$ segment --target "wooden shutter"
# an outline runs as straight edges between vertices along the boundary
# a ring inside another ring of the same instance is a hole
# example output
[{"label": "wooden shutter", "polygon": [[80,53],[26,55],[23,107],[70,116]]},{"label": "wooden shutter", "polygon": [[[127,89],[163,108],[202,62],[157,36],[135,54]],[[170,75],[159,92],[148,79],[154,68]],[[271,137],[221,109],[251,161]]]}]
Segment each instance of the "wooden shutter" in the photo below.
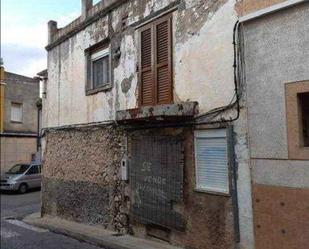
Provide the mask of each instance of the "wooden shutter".
[{"label": "wooden shutter", "polygon": [[152,54],[153,48],[152,27],[150,26],[145,29],[140,33],[141,35],[141,41],[140,49],[141,47],[140,66],[140,72],[141,92],[140,90],[141,96],[140,95],[141,100],[141,105],[153,105],[154,103],[154,87],[153,83]]},{"label": "wooden shutter", "polygon": [[171,35],[171,15],[159,19],[144,27],[140,31],[140,62],[139,66],[140,70],[139,74],[140,86],[140,105],[144,106],[162,104],[167,104],[172,102],[172,59],[171,46],[172,42]]},{"label": "wooden shutter", "polygon": [[155,53],[156,55],[154,68],[156,77],[155,81],[156,89],[156,104],[166,104],[172,102],[172,95],[171,72],[171,19],[167,18],[157,22],[155,26],[155,38],[156,36],[155,43],[156,49]]}]

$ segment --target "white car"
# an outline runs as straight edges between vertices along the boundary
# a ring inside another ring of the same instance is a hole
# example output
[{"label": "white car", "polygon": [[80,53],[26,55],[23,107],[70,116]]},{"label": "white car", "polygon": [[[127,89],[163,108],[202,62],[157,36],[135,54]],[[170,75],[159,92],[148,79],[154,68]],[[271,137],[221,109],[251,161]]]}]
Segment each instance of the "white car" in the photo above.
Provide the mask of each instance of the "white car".
[{"label": "white car", "polygon": [[40,188],[41,186],[41,164],[32,162],[33,163],[27,164],[17,164],[13,166],[10,170],[3,175],[1,175],[0,184],[0,190],[6,190],[17,191],[22,194],[26,193],[28,189],[35,188]]}]

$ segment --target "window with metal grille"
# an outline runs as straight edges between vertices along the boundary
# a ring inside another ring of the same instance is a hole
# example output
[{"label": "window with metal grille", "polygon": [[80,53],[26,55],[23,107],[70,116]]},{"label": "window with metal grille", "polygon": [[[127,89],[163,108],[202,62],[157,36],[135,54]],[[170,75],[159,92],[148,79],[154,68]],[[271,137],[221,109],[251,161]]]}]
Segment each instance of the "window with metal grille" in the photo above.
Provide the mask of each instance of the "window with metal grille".
[{"label": "window with metal grille", "polygon": [[110,51],[109,47],[103,47],[96,44],[93,49],[91,48],[87,49],[86,55],[87,61],[87,77],[86,94],[92,94],[104,90],[111,89],[110,61]]},{"label": "window with metal grille", "polygon": [[172,31],[171,26],[172,20],[171,15],[167,15],[144,26],[140,30],[140,47],[139,70],[140,93],[139,102],[141,106],[146,106],[162,104],[167,104],[172,102],[172,52],[171,48],[172,44]]},{"label": "window with metal grille", "polygon": [[229,193],[229,177],[228,156],[228,152],[227,133],[226,129],[212,129],[208,130],[201,130],[195,131],[195,154],[196,176],[196,190],[224,193],[227,194]]},{"label": "window with metal grille", "polygon": [[23,111],[22,104],[20,103],[11,103],[11,121],[13,122],[17,122],[22,123],[23,119]]}]

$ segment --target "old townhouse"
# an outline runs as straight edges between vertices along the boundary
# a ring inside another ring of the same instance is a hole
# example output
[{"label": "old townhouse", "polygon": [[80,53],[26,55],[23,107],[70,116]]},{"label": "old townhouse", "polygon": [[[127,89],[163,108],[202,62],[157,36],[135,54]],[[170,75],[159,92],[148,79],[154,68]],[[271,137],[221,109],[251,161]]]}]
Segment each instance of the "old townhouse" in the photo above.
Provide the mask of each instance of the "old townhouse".
[{"label": "old townhouse", "polygon": [[8,72],[1,66],[1,94],[0,102],[1,116],[0,125],[1,129],[0,133],[1,147],[1,172],[7,170],[15,164],[20,163],[29,163],[31,160],[36,159],[38,142],[38,109],[37,102],[39,98],[39,80],[32,78]]},{"label": "old townhouse", "polygon": [[139,237],[162,240],[171,244],[193,249],[262,248],[308,248],[309,158],[308,147],[309,3],[302,0],[243,1],[227,0],[208,1],[204,0],[104,0],[94,5],[91,0],[82,0],[82,15],[64,28],[58,28],[55,21],[48,22],[48,80],[44,79],[43,96],[43,176],[42,215],[50,215],[85,223],[101,225],[118,233],[128,233]]}]

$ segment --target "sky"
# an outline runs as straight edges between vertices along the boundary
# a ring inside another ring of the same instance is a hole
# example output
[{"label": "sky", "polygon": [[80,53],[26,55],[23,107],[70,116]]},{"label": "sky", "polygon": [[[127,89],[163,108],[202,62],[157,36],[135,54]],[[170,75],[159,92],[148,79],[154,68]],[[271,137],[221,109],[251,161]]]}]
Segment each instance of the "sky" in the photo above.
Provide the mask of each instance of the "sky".
[{"label": "sky", "polygon": [[[47,24],[49,20],[54,20],[58,22],[58,27],[62,27],[68,24],[80,15],[81,7],[81,0],[1,0],[1,56],[3,59],[5,70],[11,72],[28,76],[33,77],[39,72],[47,68],[47,54],[44,47],[47,45]],[[94,1],[95,5],[98,1]]]}]

